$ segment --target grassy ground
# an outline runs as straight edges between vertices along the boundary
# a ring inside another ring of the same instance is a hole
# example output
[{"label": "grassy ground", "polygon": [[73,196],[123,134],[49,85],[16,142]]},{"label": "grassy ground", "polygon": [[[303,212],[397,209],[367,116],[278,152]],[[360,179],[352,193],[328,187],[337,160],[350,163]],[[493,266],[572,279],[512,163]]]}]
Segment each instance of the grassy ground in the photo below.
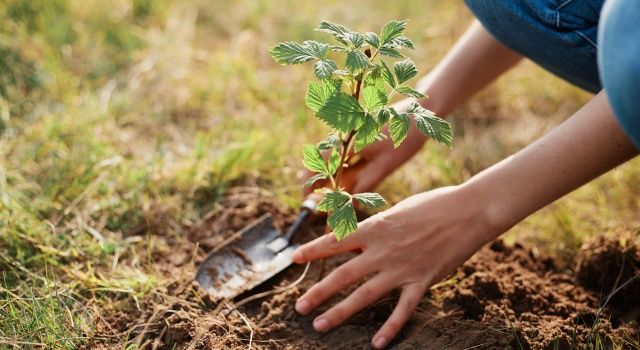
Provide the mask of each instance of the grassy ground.
[{"label": "grassy ground", "polygon": [[[461,2],[371,0],[354,5],[336,1],[315,2],[246,0],[241,2],[144,0],[53,0],[49,1],[9,0],[0,5],[0,348],[43,347],[71,349],[82,343],[101,307],[116,299],[141,297],[163,282],[153,269],[152,251],[170,249],[153,239],[156,233],[173,234],[211,209],[231,185],[263,186],[278,200],[295,207],[299,200],[300,144],[319,140],[327,129],[314,120],[303,102],[303,85],[312,75],[306,68],[282,68],[271,61],[265,50],[276,42],[320,36],[312,30],[324,18],[361,30],[375,29],[391,18],[410,18],[408,34],[419,47],[411,55],[423,73],[433,66],[468,25],[471,17]],[[453,114],[456,136],[453,152],[431,144],[383,185],[382,193],[395,202],[408,194],[447,184],[458,183],[523,146],[577,110],[590,97],[526,62]],[[540,249],[568,258],[587,236],[621,227],[636,229],[640,164],[636,159],[527,219],[508,234],[533,243]]]}]

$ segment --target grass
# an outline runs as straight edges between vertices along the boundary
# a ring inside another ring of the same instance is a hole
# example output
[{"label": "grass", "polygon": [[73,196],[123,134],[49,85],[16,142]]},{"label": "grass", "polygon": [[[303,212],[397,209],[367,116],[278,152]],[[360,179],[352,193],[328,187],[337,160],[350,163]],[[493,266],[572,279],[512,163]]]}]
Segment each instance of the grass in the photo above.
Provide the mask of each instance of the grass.
[{"label": "grass", "polygon": [[[240,184],[258,185],[272,192],[281,201],[295,207],[299,203],[300,144],[320,139],[328,130],[314,120],[304,105],[302,88],[312,74],[305,68],[283,69],[270,61],[265,49],[280,41],[319,36],[312,30],[321,19],[330,19],[363,31],[379,27],[390,18],[410,18],[408,33],[420,45],[411,55],[422,73],[435,65],[472,19],[462,2],[369,0],[356,6],[337,1],[309,2],[248,0],[237,2],[122,0],[55,0],[43,2],[11,0],[0,3],[0,265],[2,284],[0,291],[0,348],[74,348],[81,344],[99,307],[116,299],[139,298],[163,282],[153,268],[152,252],[168,248],[154,236],[177,234],[178,228],[195,221],[214,206],[229,187]],[[381,186],[384,196],[396,201],[411,193],[462,181],[528,143],[579,108],[590,97],[526,62],[453,114],[457,137],[453,152],[432,144]],[[534,243],[539,249],[569,258],[585,238],[613,227],[636,225],[640,163],[636,160],[595,181],[516,226],[508,235]]]}]

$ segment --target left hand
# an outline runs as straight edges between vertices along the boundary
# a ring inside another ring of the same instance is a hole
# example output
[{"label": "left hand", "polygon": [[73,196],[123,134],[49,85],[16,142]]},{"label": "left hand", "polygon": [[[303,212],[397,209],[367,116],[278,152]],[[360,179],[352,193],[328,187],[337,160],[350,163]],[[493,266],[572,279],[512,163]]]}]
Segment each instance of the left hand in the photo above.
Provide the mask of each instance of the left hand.
[{"label": "left hand", "polygon": [[307,314],[335,294],[365,278],[372,276],[349,296],[327,311],[315,318],[313,325],[316,331],[325,332],[339,325],[395,288],[401,288],[402,292],[395,310],[374,337],[372,341],[373,348],[383,348],[396,336],[422,299],[426,289],[451,273],[486,242],[496,237],[501,232],[489,225],[482,202],[476,195],[460,186],[438,189],[409,197],[388,210],[377,214],[360,223],[356,232],[338,242],[333,234],[325,235],[298,248],[292,257],[297,264],[359,249],[363,250],[361,254],[337,268],[298,299],[295,309],[301,314]]}]

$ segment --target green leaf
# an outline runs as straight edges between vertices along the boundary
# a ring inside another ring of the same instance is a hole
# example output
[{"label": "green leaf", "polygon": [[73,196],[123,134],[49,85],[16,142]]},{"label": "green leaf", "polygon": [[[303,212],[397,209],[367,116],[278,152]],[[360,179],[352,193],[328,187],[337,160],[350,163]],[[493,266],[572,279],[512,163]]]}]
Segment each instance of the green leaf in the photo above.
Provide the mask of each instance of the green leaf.
[{"label": "green leaf", "polygon": [[397,85],[394,77],[386,63],[383,61],[381,61],[382,65],[381,66],[381,75],[384,80],[390,87],[395,88]]},{"label": "green leaf", "polygon": [[336,148],[334,148],[331,153],[328,164],[329,175],[333,176],[338,168],[339,168],[341,159],[340,154]]},{"label": "green leaf", "polygon": [[330,78],[335,70],[337,70],[337,66],[335,62],[327,59],[328,60],[321,60],[317,61],[314,65],[314,73],[318,79],[325,79]]},{"label": "green leaf", "polygon": [[310,53],[307,47],[299,43],[295,42],[285,42],[277,45],[269,49],[268,52],[276,62],[286,65],[295,64],[300,64],[312,60],[316,58],[312,53]]},{"label": "green leaf", "polygon": [[363,93],[363,98],[365,109],[369,112],[373,112],[387,105],[388,103],[387,93],[383,90],[379,89],[378,87],[373,85],[369,85],[364,88]]},{"label": "green leaf", "polygon": [[304,41],[302,46],[307,50],[307,52],[315,58],[320,60],[326,58],[328,51],[329,46],[330,45],[310,40],[306,40],[308,41]]},{"label": "green leaf", "polygon": [[408,108],[407,112],[413,114],[417,128],[424,134],[441,143],[450,147],[452,146],[452,132],[450,124],[444,120],[438,117],[432,112],[424,108],[416,102],[412,102]]},{"label": "green leaf", "polygon": [[304,186],[306,188],[311,187],[315,182],[326,179],[329,177],[325,174],[316,174],[308,179],[305,183]]},{"label": "green leaf", "polygon": [[328,212],[337,209],[341,206],[350,201],[350,196],[346,192],[338,191],[328,191],[323,198],[318,204],[316,208],[320,211],[324,212]]},{"label": "green leaf", "polygon": [[352,72],[358,71],[367,68],[369,65],[369,60],[367,56],[362,52],[358,50],[350,50],[347,54],[345,65],[348,70]]},{"label": "green leaf", "polygon": [[377,122],[371,115],[366,115],[365,121],[363,125],[357,132],[355,138],[355,151],[359,152],[367,146],[371,144],[376,141],[379,133],[379,126]]},{"label": "green leaf", "polygon": [[315,145],[305,144],[303,150],[303,156],[304,154],[303,162],[304,166],[308,169],[314,172],[321,173],[328,175],[328,171],[326,163],[319,150]]},{"label": "green leaf", "polygon": [[417,74],[417,69],[414,63],[411,60],[407,59],[406,60],[400,61],[394,63],[394,70],[398,83],[398,84],[402,84],[412,78]]},{"label": "green leaf", "polygon": [[376,48],[376,49],[380,47],[380,40],[377,34],[372,32],[368,32],[364,34],[365,41],[372,47]]},{"label": "green leaf", "polygon": [[401,36],[406,27],[407,23],[407,20],[400,21],[396,20],[392,20],[386,24],[383,28],[381,33],[380,38],[381,45],[385,45],[400,36]]},{"label": "green leaf", "polygon": [[395,148],[399,147],[404,140],[407,136],[410,126],[410,120],[408,114],[398,114],[394,109],[390,109],[392,117],[389,123],[389,130],[390,136]]},{"label": "green leaf", "polygon": [[357,230],[357,220],[355,210],[350,200],[338,208],[334,210],[332,214],[328,218],[328,223],[336,237],[337,240],[339,241],[345,238],[350,234]]},{"label": "green leaf", "polygon": [[328,33],[333,35],[337,40],[343,44],[347,45],[346,34],[352,32],[352,31],[345,27],[341,25],[326,21],[322,21],[319,26],[316,30]]},{"label": "green leaf", "polygon": [[381,195],[377,193],[368,192],[366,193],[359,193],[354,195],[353,198],[354,198],[363,205],[367,207],[374,208],[380,207],[386,205],[386,201]]},{"label": "green leaf", "polygon": [[426,96],[416,90],[407,86],[402,86],[397,88],[396,87],[396,91],[401,94],[408,97],[411,97],[419,99],[424,97]]},{"label": "green leaf", "polygon": [[336,130],[346,133],[354,129],[358,129],[364,122],[365,112],[357,101],[351,96],[346,94],[340,90],[341,82],[337,80],[326,79],[319,82],[309,82],[306,97],[307,106],[315,112],[317,117]]},{"label": "green leaf", "polygon": [[307,92],[305,98],[307,106],[315,112],[318,113],[327,103],[330,97],[340,92],[341,84],[341,80],[334,80],[326,79],[319,82],[312,81],[308,83]]},{"label": "green leaf", "polygon": [[335,134],[330,134],[326,139],[322,141],[317,144],[318,149],[322,151],[325,150],[332,149],[330,148],[340,149],[341,145],[341,140],[339,136]]},{"label": "green leaf", "polygon": [[377,121],[380,126],[384,125],[386,123],[390,120],[391,116],[391,112],[389,108],[383,108],[378,112],[377,117]]},{"label": "green leaf", "polygon": [[384,46],[385,47],[381,47],[378,52],[383,55],[386,56],[394,58],[404,58],[404,57],[398,50]]},{"label": "green leaf", "polygon": [[385,44],[386,47],[393,48],[402,48],[415,49],[413,42],[408,38],[404,36],[400,36]]},{"label": "green leaf", "polygon": [[365,42],[365,38],[361,33],[355,32],[350,32],[345,34],[345,38],[348,42],[352,44],[353,48],[353,49],[357,49],[361,47],[364,43]]}]

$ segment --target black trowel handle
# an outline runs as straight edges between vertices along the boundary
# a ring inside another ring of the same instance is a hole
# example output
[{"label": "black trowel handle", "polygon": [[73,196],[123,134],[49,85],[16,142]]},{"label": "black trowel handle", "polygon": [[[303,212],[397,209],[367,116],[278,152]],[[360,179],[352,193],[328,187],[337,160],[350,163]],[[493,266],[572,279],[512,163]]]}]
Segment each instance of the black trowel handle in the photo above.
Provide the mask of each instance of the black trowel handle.
[{"label": "black trowel handle", "polygon": [[300,213],[294,222],[289,228],[286,233],[283,237],[289,244],[298,230],[301,225],[310,214],[315,214],[318,202],[316,194],[312,192],[306,199],[302,204]]}]

